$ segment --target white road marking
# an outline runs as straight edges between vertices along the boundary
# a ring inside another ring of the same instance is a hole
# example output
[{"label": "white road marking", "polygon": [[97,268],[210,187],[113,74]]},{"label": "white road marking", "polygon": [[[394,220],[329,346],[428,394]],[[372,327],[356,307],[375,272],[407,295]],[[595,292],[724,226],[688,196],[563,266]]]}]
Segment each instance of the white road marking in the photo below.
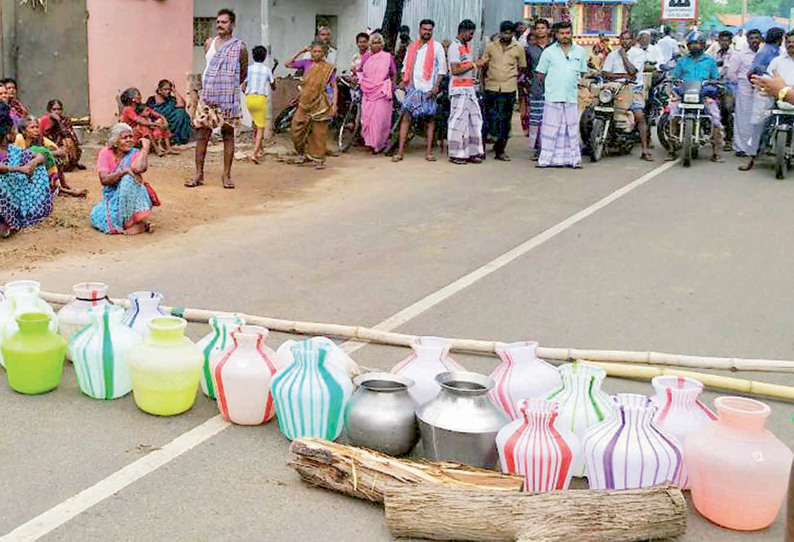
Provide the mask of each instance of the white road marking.
[{"label": "white road marking", "polygon": [[[487,276],[502,268],[588,217],[646,183],[677,164],[677,160],[664,164],[603,198],[491,261],[442,288],[430,294],[377,325],[373,328],[382,331],[392,331]],[[349,341],[341,346],[349,354],[358,350],[369,344],[356,341]]]},{"label": "white road marking", "polygon": [[129,485],[202,443],[230,426],[219,414],[176,438],[161,448],[156,450],[137,460],[90,487],[73,496],[15,529],[1,538],[0,542],[24,542],[37,540],[95,505],[120,491]]},{"label": "white road marking", "polygon": [[[0,542],[25,542],[38,540],[87,510],[226,429],[231,425],[218,415],[176,438],[161,448],[137,460],[104,479],[23,524],[1,538]],[[656,177],[678,162],[668,162],[555,225],[475,270],[416,302],[373,327],[382,331],[391,331],[397,328],[492,273],[506,266],[532,250]],[[352,340],[340,345],[348,353],[352,353],[368,344]]]}]

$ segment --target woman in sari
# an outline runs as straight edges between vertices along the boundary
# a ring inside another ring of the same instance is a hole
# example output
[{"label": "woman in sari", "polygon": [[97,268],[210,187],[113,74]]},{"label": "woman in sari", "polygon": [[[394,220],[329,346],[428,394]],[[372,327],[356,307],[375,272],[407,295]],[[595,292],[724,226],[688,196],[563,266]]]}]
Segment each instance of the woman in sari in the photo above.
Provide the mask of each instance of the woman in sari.
[{"label": "woman in sari", "polygon": [[25,227],[33,225],[47,217],[52,212],[52,194],[50,190],[48,175],[44,167],[45,157],[20,148],[13,143],[16,137],[16,129],[9,105],[0,102],[0,238],[5,238]]},{"label": "woman in sari", "polygon": [[11,109],[11,115],[15,122],[19,123],[28,116],[28,109],[18,100],[18,85],[16,80],[12,78],[7,78],[2,80],[2,84],[5,86],[7,95],[7,102]]},{"label": "woman in sari", "polygon": [[143,104],[140,91],[136,88],[129,88],[123,92],[120,98],[123,108],[121,114],[121,122],[132,127],[135,145],[139,146],[144,139],[149,140],[153,151],[160,158],[166,154],[178,154],[177,151],[172,150],[170,142],[171,136],[167,121],[164,117],[149,107]]},{"label": "woman in sari", "polygon": [[61,149],[51,140],[41,135],[38,120],[31,115],[19,122],[19,132],[16,137],[15,144],[23,149],[27,149],[34,153],[43,155],[46,161],[45,165],[49,177],[51,190],[55,193],[75,197],[84,197],[88,194],[86,189],[72,189],[67,183],[62,170],[59,165],[58,160],[63,159],[66,154],[65,150]]},{"label": "woman in sari", "polygon": [[385,42],[381,34],[373,34],[370,39],[370,47],[371,51],[363,56],[358,76],[360,87],[362,91],[362,134],[366,147],[370,148],[374,154],[384,151],[388,144],[390,136],[392,119],[394,86],[397,73],[395,60],[391,53],[384,50]]},{"label": "woman in sari", "polygon": [[47,113],[39,121],[39,127],[41,135],[53,141],[57,146],[65,151],[65,155],[61,158],[56,158],[63,172],[69,172],[75,169],[82,170],[87,168],[79,163],[82,153],[79,141],[69,117],[64,115],[64,107],[62,102],[56,98],[47,102]]},{"label": "woman in sari", "polygon": [[171,136],[171,143],[178,145],[183,145],[188,143],[192,134],[191,117],[186,111],[186,104],[185,100],[176,90],[173,84],[168,80],[161,80],[158,84],[157,92],[147,100],[146,105],[161,115],[166,119]]},{"label": "woman in sari", "polygon": [[[304,74],[297,108],[292,121],[291,134],[296,151],[302,158],[302,163],[310,163],[315,165],[316,169],[324,169],[330,121],[335,117],[338,92],[335,66],[325,61],[327,46],[316,41],[313,45],[296,54],[287,66],[294,69],[302,69]],[[297,59],[306,52],[310,52],[312,59]]]},{"label": "woman in sari", "polygon": [[148,156],[151,143],[148,139],[141,140],[141,150],[134,147],[133,129],[128,124],[118,123],[111,130],[107,146],[99,151],[97,158],[97,170],[102,186],[103,200],[94,206],[91,213],[91,224],[102,233],[132,235],[153,231],[153,226],[149,221],[153,205],[148,191],[141,176],[148,168]]}]

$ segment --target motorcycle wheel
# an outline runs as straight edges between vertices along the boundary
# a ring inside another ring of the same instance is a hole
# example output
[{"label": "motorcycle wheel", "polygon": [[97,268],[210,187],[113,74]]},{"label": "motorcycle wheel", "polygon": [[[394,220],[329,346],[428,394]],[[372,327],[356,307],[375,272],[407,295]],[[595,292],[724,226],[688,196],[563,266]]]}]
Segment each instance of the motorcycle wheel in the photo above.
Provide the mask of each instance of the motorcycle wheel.
[{"label": "motorcycle wheel", "polygon": [[295,106],[290,105],[286,108],[279,114],[274,122],[274,133],[279,134],[287,133],[290,129],[295,110]]},{"label": "motorcycle wheel", "polygon": [[671,151],[671,146],[669,138],[670,122],[669,115],[663,114],[659,119],[657,125],[657,137],[662,147],[669,152]]},{"label": "motorcycle wheel", "polygon": [[590,136],[591,162],[597,162],[602,158],[606,141],[605,122],[599,118],[593,120]]},{"label": "motorcycle wheel", "polygon": [[778,130],[776,135],[775,148],[775,174],[777,179],[782,180],[786,177],[788,166],[788,161],[786,157],[786,153],[788,145],[788,132],[782,130]]},{"label": "motorcycle wheel", "polygon": [[360,132],[360,121],[359,108],[358,104],[352,104],[349,108],[343,119],[339,128],[338,137],[338,148],[340,152],[346,152],[354,143]]},{"label": "motorcycle wheel", "polygon": [[691,166],[692,159],[694,154],[693,144],[694,128],[694,119],[686,119],[685,123],[682,146],[683,158],[683,166],[687,168]]}]

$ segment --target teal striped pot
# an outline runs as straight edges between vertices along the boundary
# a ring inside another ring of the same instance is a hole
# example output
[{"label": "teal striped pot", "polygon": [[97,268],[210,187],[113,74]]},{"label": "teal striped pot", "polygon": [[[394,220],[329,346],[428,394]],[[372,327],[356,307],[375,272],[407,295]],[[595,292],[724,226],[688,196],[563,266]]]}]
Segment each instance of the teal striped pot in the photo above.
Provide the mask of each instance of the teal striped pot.
[{"label": "teal striped pot", "polygon": [[283,435],[290,440],[303,437],[314,437],[333,441],[339,436],[343,428],[344,413],[353,391],[354,387],[349,377],[332,365],[326,363],[329,353],[328,348],[305,341],[292,346],[293,362],[275,375],[271,385],[279,427]]},{"label": "teal striped pot", "polygon": [[68,354],[73,363],[78,385],[83,394],[95,399],[110,400],[124,396],[132,390],[132,386],[127,362],[129,353],[144,340],[136,331],[121,323],[124,310],[121,306],[103,305],[90,308],[88,312],[91,322],[73,335],[69,342]]},{"label": "teal striped pot", "polygon": [[209,318],[209,324],[212,331],[196,343],[202,351],[204,364],[202,370],[200,383],[202,391],[208,398],[216,399],[216,392],[212,376],[214,361],[235,345],[231,334],[245,325],[244,319],[236,315],[225,315]]}]

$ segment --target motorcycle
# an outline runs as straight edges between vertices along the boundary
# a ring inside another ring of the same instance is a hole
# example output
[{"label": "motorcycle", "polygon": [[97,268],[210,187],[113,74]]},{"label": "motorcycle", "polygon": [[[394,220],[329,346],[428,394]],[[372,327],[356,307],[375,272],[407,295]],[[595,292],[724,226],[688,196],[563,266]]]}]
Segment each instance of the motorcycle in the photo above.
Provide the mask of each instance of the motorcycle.
[{"label": "motorcycle", "polygon": [[679,100],[677,114],[672,116],[668,105],[659,121],[657,129],[660,141],[668,151],[682,151],[683,167],[690,167],[692,160],[698,157],[700,148],[711,145],[713,129],[711,119],[706,110],[706,99],[718,100],[722,86],[718,81],[690,81],[685,83],[683,87],[677,86],[672,89],[671,101],[675,99]]},{"label": "motorcycle", "polygon": [[592,162],[597,162],[606,154],[629,154],[634,146],[640,143],[639,131],[634,118],[634,114],[630,111],[633,81],[628,79],[609,82],[598,75],[590,85],[591,94],[595,95],[594,103],[590,104],[584,111],[580,124],[581,139],[588,144]]},{"label": "motorcycle", "polygon": [[775,172],[776,178],[781,180],[785,178],[794,158],[794,106],[782,101],[777,101],[777,107],[772,109],[766,123],[765,133],[762,137],[760,152],[769,155],[773,155],[775,159]]}]

